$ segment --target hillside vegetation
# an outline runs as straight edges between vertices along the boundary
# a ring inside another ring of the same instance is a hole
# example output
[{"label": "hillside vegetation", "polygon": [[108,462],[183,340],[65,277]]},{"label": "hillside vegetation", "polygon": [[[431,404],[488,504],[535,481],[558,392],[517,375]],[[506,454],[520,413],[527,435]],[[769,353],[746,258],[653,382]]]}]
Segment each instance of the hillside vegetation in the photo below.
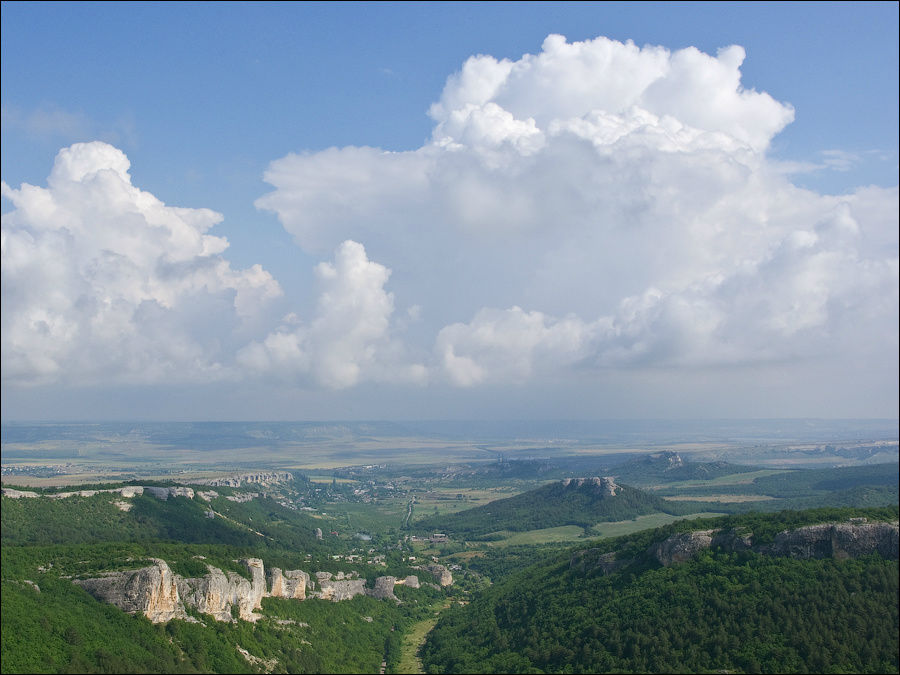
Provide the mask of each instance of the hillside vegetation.
[{"label": "hillside vegetation", "polygon": [[[156,558],[168,561],[174,574],[197,577],[207,573],[207,565],[248,578],[248,569],[238,561],[254,555],[265,559],[266,567],[339,573],[354,570],[371,587],[375,576],[419,574],[430,575],[405,564],[399,551],[381,549],[363,560],[352,540],[331,537],[319,542],[314,531],[323,521],[260,496],[249,501],[231,501],[219,496],[209,501],[181,496],[161,500],[147,493],[129,498],[122,511],[120,495],[106,493],[83,497],[3,499],[0,577],[2,588],[2,659],[0,673],[92,672],[97,673],[184,672],[252,673],[263,672],[377,672],[383,660],[390,668],[400,658],[403,629],[433,615],[430,608],[445,592],[428,586],[395,589],[402,603],[360,595],[340,602],[308,597],[304,600],[264,597],[259,621],[220,621],[188,607],[188,620],[175,619],[155,624],[140,613],[133,615],[95,598],[75,582],[119,570],[133,570],[147,566]],[[377,557],[379,565],[367,563]]]},{"label": "hillside vegetation", "polygon": [[570,525],[588,528],[600,521],[618,521],[656,512],[674,513],[684,507],[663,500],[644,491],[624,485],[614,485],[611,489],[601,478],[598,483],[586,478],[567,481],[555,482],[524,493],[450,515],[429,517],[415,522],[414,528],[425,531],[438,530],[452,533],[455,537],[474,540],[491,538],[491,534],[503,531],[518,532]]},{"label": "hillside vegetation", "polygon": [[[863,512],[831,510],[733,517],[700,523],[678,523],[662,529],[601,542],[589,552],[596,560],[605,551],[628,563],[615,572],[608,567],[578,564],[584,556],[573,550],[514,574],[491,587],[470,604],[444,613],[424,645],[423,660],[430,673],[631,672],[898,672],[898,564],[874,554],[851,560],[819,559],[807,560],[707,549],[682,564],[663,567],[646,553],[648,546],[680,530],[716,526],[759,532],[761,541],[773,538],[776,531],[802,524],[843,520]],[[897,519],[897,508],[865,511],[870,519]]]}]

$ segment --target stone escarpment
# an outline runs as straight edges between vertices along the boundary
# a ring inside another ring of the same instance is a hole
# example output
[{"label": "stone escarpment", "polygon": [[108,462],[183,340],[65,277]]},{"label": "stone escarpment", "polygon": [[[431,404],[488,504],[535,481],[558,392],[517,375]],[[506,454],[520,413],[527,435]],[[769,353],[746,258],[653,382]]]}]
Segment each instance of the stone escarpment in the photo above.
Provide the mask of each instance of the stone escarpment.
[{"label": "stone escarpment", "polygon": [[174,574],[164,560],[153,559],[154,565],[135,570],[106,573],[99,577],[74,581],[98,599],[114,605],[127,612],[143,614],[156,624],[177,618],[188,619],[187,607],[222,621],[242,620],[255,621],[262,617],[257,613],[264,597],[278,597],[302,600],[311,597],[337,602],[361,595],[400,602],[393,591],[397,584],[419,589],[419,578],[412,574],[401,581],[389,575],[377,578],[372,589],[366,588],[366,580],[353,573],[315,572],[315,582],[305,571],[271,568],[268,577],[268,588],[263,561],[255,557],[241,561],[251,575],[249,580],[238,574],[207,565],[207,574],[202,577],[187,578]]},{"label": "stone escarpment", "polygon": [[898,522],[888,523],[855,524],[849,523],[814,525],[780,533],[771,545],[766,548],[765,552],[771,555],[778,555],[804,559],[830,557],[838,559],[853,558],[873,553],[877,553],[886,558],[896,559],[900,550],[898,543]]},{"label": "stone escarpment", "polygon": [[302,600],[306,599],[306,591],[307,587],[310,583],[310,578],[308,574],[301,570],[288,570],[284,572],[279,568],[271,568],[269,575],[270,596],[288,598]]},{"label": "stone escarpment", "polygon": [[663,565],[668,566],[689,560],[700,551],[711,547],[733,552],[751,550],[762,555],[785,556],[802,559],[821,558],[847,559],[877,553],[886,558],[898,559],[898,523],[830,523],[807,526],[779,533],[771,544],[754,546],[750,533],[739,533],[734,530],[705,530],[675,534],[663,541],[653,544],[647,551]]},{"label": "stone escarpment", "polygon": [[182,496],[192,500],[195,494],[193,488],[179,487],[154,487],[148,486],[143,488],[145,492],[161,500],[165,501],[170,497],[177,497]]},{"label": "stone escarpment", "polygon": [[237,618],[249,621],[254,621],[261,617],[253,611],[260,609],[262,597],[267,596],[263,565],[260,559],[253,558],[242,561],[251,573],[251,581],[231,571],[225,572],[207,564],[208,574],[199,578],[177,578],[177,587],[181,600],[188,606],[192,607],[221,621],[230,621],[237,611]]},{"label": "stone escarpment", "polygon": [[174,618],[187,618],[185,608],[180,598],[176,577],[164,560],[154,559],[155,565],[136,570],[108,573],[99,578],[76,580],[75,583],[81,586],[99,600],[113,604],[127,612],[142,613],[153,622],[164,622]]},{"label": "stone escarpment", "polygon": [[192,483],[213,486],[238,487],[247,484],[257,484],[265,486],[292,481],[294,476],[289,472],[270,471],[266,472],[258,472],[239,474],[221,478],[192,481]]},{"label": "stone escarpment", "polygon": [[438,564],[432,564],[434,565],[418,566],[413,569],[421,569],[428,572],[432,575],[439,586],[444,587],[449,586],[453,584],[453,578],[451,573],[445,566]]},{"label": "stone escarpment", "polygon": [[688,561],[699,551],[710,548],[715,530],[702,530],[704,531],[686,532],[673,535],[665,540],[650,546],[650,552],[663,566],[667,566]]},{"label": "stone escarpment", "polygon": [[145,489],[143,486],[128,486],[110,489],[86,490],[70,491],[46,494],[29,491],[22,491],[11,488],[1,488],[2,496],[15,499],[22,498],[35,498],[45,496],[51,499],[63,499],[77,496],[82,497],[92,497],[98,494],[117,494],[125,498],[132,498],[143,494]]},{"label": "stone escarpment", "polygon": [[622,488],[615,483],[613,477],[606,477],[576,478],[567,478],[562,481],[562,485],[565,487],[579,488],[585,485],[591,485],[600,492],[609,496],[615,496]]},{"label": "stone escarpment", "polygon": [[399,583],[405,583],[402,581],[398,581],[394,576],[385,576],[376,578],[374,588],[368,594],[377,599],[391,599],[398,603],[401,602],[394,593],[394,587]]},{"label": "stone escarpment", "polygon": [[353,578],[355,575],[346,576],[340,572],[335,575],[327,572],[317,572],[316,575],[320,591],[313,593],[314,597],[337,602],[361,595],[366,594],[366,579]]}]

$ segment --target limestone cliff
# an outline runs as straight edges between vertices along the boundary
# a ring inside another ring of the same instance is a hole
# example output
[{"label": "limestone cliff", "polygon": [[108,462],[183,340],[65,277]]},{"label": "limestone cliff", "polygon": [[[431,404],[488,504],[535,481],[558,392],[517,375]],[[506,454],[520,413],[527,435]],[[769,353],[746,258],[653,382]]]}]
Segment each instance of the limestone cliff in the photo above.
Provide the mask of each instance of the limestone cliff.
[{"label": "limestone cliff", "polygon": [[166,501],[170,496],[173,497],[183,496],[193,500],[195,491],[191,488],[181,487],[156,487],[148,486],[143,488],[143,491],[161,500]]},{"label": "limestone cliff", "polygon": [[163,560],[155,559],[155,565],[135,570],[109,573],[99,578],[76,580],[75,583],[81,586],[97,599],[113,604],[127,612],[142,613],[153,622],[164,622],[174,618],[186,618],[187,616],[179,595],[177,578]]},{"label": "limestone cliff", "polygon": [[832,557],[838,559],[854,558],[872,553],[878,553],[886,558],[898,558],[898,523],[841,523],[808,526],[780,533],[766,551],[771,555],[787,556],[804,559]]},{"label": "limestone cliff", "polygon": [[288,482],[293,480],[293,475],[289,472],[270,471],[266,472],[258,472],[239,474],[221,478],[193,481],[194,484],[201,484],[211,486],[216,486],[239,487],[246,484],[257,484],[266,486],[279,483]]},{"label": "limestone cliff", "polygon": [[[237,604],[237,593],[241,590],[249,591],[249,582],[230,571],[231,579],[220,569],[207,565],[208,572],[205,576],[197,578],[179,578],[177,583],[179,591],[185,603],[203,613],[212,615],[218,621],[229,621],[233,619],[232,606]],[[246,589],[241,589],[240,580],[245,581]]]},{"label": "limestone cliff", "polygon": [[877,552],[885,558],[898,559],[898,523],[869,523],[851,522],[847,523],[830,523],[807,526],[779,533],[772,544],[752,546],[752,535],[748,533],[738,533],[733,530],[706,530],[675,534],[663,541],[650,546],[647,551],[665,566],[687,561],[701,550],[712,547],[734,552],[749,549],[764,555],[785,556],[802,559],[821,558],[848,559]]},{"label": "limestone cliff", "polygon": [[87,497],[92,497],[98,494],[118,494],[125,498],[132,498],[143,494],[144,488],[140,486],[123,486],[123,487],[111,489],[87,490],[70,491],[46,494],[46,495],[30,491],[21,491],[10,488],[2,488],[2,496],[16,499],[21,498],[34,498],[44,496],[50,499],[66,499],[74,496]]},{"label": "limestone cliff", "polygon": [[319,591],[312,593],[311,596],[333,601],[337,602],[355,597],[357,595],[362,595],[366,593],[365,579],[359,579],[345,578],[343,573],[339,573],[336,577],[330,573],[316,572],[319,586]]},{"label": "limestone cliff", "polygon": [[448,586],[453,584],[453,578],[451,573],[445,566],[438,564],[433,564],[425,567],[424,569],[431,573],[439,585],[442,587]]},{"label": "limestone cliff", "polygon": [[394,576],[384,576],[376,578],[373,590],[368,590],[367,594],[377,599],[391,599],[398,603],[401,601],[394,595],[394,588],[398,581]]},{"label": "limestone cliff", "polygon": [[568,478],[561,481],[564,487],[580,488],[585,485],[593,485],[594,489],[608,496],[615,496],[621,487],[615,483],[613,477],[608,477],[574,478]]},{"label": "limestone cliff", "polygon": [[704,531],[686,532],[673,535],[665,540],[652,545],[648,551],[664,566],[688,561],[698,552],[711,546],[715,530],[702,530]]},{"label": "limestone cliff", "polygon": [[288,570],[283,572],[278,568],[271,568],[269,576],[269,595],[272,597],[279,597],[303,600],[306,598],[306,589],[310,582],[310,577],[306,572],[299,570]]},{"label": "limestone cliff", "polygon": [[[132,613],[142,613],[154,622],[165,622],[173,618],[188,618],[186,606],[221,621],[232,621],[236,618],[253,622],[262,617],[258,613],[263,597],[278,597],[302,600],[311,597],[337,602],[366,594],[379,599],[399,600],[394,593],[395,584],[403,584],[413,588],[420,588],[418,576],[411,575],[402,580],[389,576],[377,578],[373,589],[366,589],[366,580],[358,577],[356,572],[344,573],[315,572],[315,583],[305,571],[273,568],[268,573],[268,589],[263,561],[256,557],[241,561],[250,573],[250,579],[235,573],[207,565],[207,574],[201,577],[185,578],[175,575],[164,561],[153,558],[155,565],[135,570],[105,573],[100,577],[75,581],[97,598]],[[452,583],[452,576],[443,565],[432,565],[427,568],[444,587]]]},{"label": "limestone cliff", "polygon": [[253,611],[261,608],[261,600],[266,591],[263,564],[261,560],[255,558],[242,561],[251,573],[251,581],[231,571],[225,572],[207,564],[208,573],[202,578],[177,578],[178,590],[185,604],[195,608],[199,611],[211,615],[221,621],[230,621],[233,617],[233,608],[237,609],[238,618],[249,621],[256,621],[260,616]]}]

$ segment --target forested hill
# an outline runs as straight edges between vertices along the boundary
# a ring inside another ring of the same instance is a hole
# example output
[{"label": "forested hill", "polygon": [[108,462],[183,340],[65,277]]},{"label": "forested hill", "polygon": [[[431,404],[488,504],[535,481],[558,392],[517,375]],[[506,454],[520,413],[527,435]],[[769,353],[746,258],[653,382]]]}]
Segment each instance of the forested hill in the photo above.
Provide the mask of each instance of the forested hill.
[{"label": "forested hill", "polygon": [[590,526],[603,521],[618,521],[656,512],[671,512],[676,506],[644,491],[624,485],[619,485],[606,478],[581,478],[555,482],[515,496],[449,515],[429,517],[413,523],[416,529],[427,531],[444,531],[461,538],[478,539],[499,531],[525,531],[567,525]]},{"label": "forested hill", "polygon": [[[732,516],[704,522],[680,522],[656,530],[594,542],[594,548],[570,551],[501,580],[468,605],[444,613],[425,643],[422,654],[427,673],[745,672],[749,673],[836,672],[882,673],[898,671],[898,615],[897,507],[866,510],[825,510]],[[800,537],[823,544],[792,547]]]},{"label": "forested hill", "polygon": [[676,452],[664,451],[633,460],[610,469],[616,480],[635,485],[657,484],[663,482],[694,480],[708,480],[727,475],[751,472],[757,470],[757,467],[737,465],[723,461],[701,462],[687,462]]}]

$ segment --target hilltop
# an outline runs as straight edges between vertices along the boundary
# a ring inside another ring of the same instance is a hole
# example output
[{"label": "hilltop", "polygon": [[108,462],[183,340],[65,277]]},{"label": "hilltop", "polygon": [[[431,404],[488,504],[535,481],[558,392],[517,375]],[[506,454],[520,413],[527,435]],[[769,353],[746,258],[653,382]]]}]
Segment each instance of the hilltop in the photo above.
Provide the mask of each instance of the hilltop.
[{"label": "hilltop", "polygon": [[450,515],[429,517],[415,522],[414,527],[421,530],[439,530],[451,533],[460,538],[474,539],[483,538],[499,531],[525,531],[567,525],[575,525],[587,528],[601,521],[618,521],[656,512],[672,513],[675,506],[647,492],[625,485],[620,485],[608,477],[567,479],[548,484],[533,490]]}]

